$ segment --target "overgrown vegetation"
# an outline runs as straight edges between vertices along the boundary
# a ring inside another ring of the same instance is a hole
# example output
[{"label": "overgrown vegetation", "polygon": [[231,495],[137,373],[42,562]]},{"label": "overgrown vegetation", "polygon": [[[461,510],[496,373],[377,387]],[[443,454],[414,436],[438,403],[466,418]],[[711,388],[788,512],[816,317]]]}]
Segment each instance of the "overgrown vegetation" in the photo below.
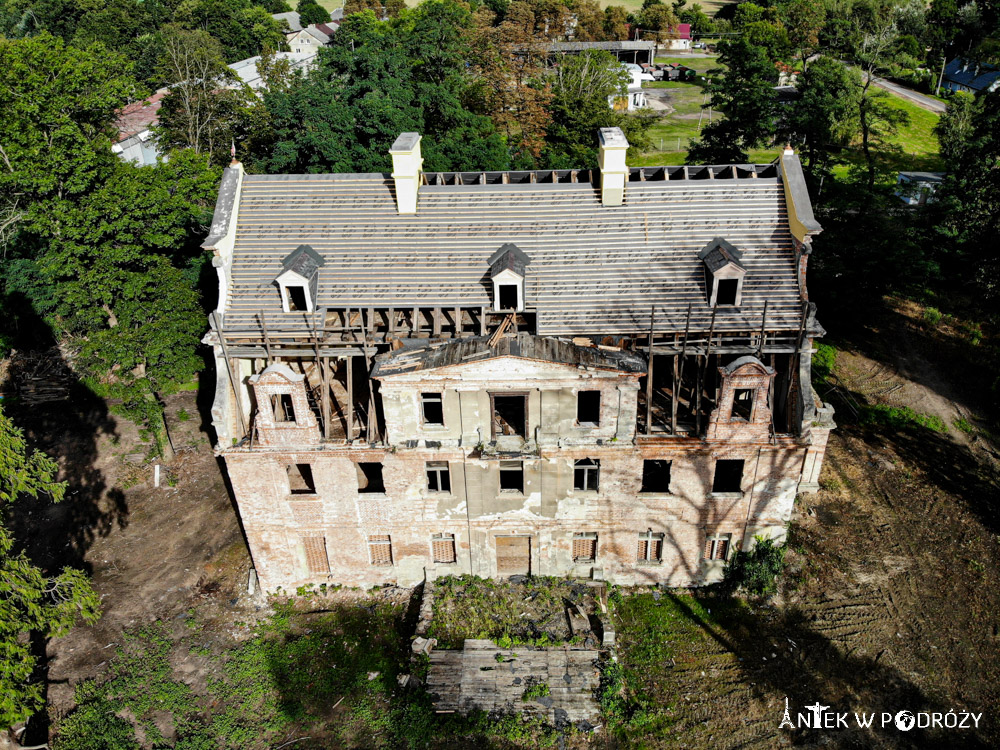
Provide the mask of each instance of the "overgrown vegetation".
[{"label": "overgrown vegetation", "polygon": [[725,573],[725,583],[727,587],[757,597],[765,597],[775,592],[777,588],[777,579],[783,569],[786,550],[786,544],[776,544],[772,538],[756,536],[752,548],[748,551],[740,549],[727,566]]},{"label": "overgrown vegetation", "polygon": [[531,577],[520,583],[499,582],[468,575],[435,579],[434,614],[428,636],[438,639],[438,648],[461,648],[466,639],[491,639],[504,650],[519,645],[545,646],[572,641],[565,615],[566,602],[579,601],[587,594],[587,587],[569,580],[550,577]]},{"label": "overgrown vegetation", "polygon": [[[200,645],[199,627],[177,636],[168,623],[158,622],[127,634],[105,674],[76,687],[77,708],[58,725],[53,750],[131,750],[139,747],[136,729],[143,733],[147,746],[202,750],[225,748],[270,748],[307,733],[317,744],[331,747],[424,748],[446,737],[463,746],[501,742],[523,747],[552,746],[556,734],[537,721],[524,721],[518,716],[435,716],[424,690],[400,691],[396,677],[409,671],[407,626],[404,605],[374,598],[329,606],[323,612],[312,614],[298,610],[290,603],[276,602],[275,613],[254,627],[244,641],[208,651]],[[188,683],[176,664],[194,658],[211,677],[200,688]],[[538,684],[527,700],[546,695],[547,685]]]}]

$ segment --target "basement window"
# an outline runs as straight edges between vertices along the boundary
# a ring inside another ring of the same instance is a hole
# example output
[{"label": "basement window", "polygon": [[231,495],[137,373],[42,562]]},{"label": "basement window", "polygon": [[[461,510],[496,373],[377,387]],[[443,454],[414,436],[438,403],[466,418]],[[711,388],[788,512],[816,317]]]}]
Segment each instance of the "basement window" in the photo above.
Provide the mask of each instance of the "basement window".
[{"label": "basement window", "polygon": [[315,494],[315,484],[312,471],[311,464],[301,463],[287,465],[287,471],[290,493],[294,495],[307,494]]},{"label": "basement window", "polygon": [[671,461],[665,460],[643,460],[643,467],[641,492],[646,493],[661,493],[665,494],[670,492],[671,472]]},{"label": "basement window", "polygon": [[384,493],[385,489],[383,479],[383,464],[375,462],[360,462],[356,464],[358,475],[358,493]]},{"label": "basement window", "polygon": [[431,541],[433,562],[437,564],[454,564],[457,560],[455,538],[453,534],[438,534],[433,536]]},{"label": "basement window", "polygon": [[587,458],[576,461],[574,467],[574,489],[582,491],[598,491],[599,469],[599,461]]},{"label": "basement window", "polygon": [[579,391],[577,395],[577,422],[580,426],[595,427],[599,425],[600,421],[600,415],[601,395],[600,391],[594,390]]},{"label": "basement window", "polygon": [[370,535],[368,538],[368,543],[370,555],[370,563],[374,566],[391,566],[393,561],[392,556],[391,537],[388,535]]},{"label": "basement window", "polygon": [[451,492],[449,462],[426,462],[427,487],[428,491],[433,492]]},{"label": "basement window", "polygon": [[753,389],[735,389],[731,418],[733,420],[749,422],[751,420],[754,398],[754,393]]},{"label": "basement window", "polygon": [[433,426],[444,426],[442,393],[421,393],[421,400],[423,424]]},{"label": "basement window", "polygon": [[272,410],[275,422],[295,422],[294,408],[291,394],[275,394],[270,396]]},{"label": "basement window", "polygon": [[527,395],[500,395],[490,394],[493,405],[492,436],[494,440],[498,437],[515,435],[526,438]]},{"label": "basement window", "polygon": [[703,559],[710,560],[727,560],[730,546],[731,535],[727,534],[723,535],[718,534],[707,536],[703,555]]},{"label": "basement window", "polygon": [[745,460],[721,459],[716,461],[715,471],[712,490],[713,493],[742,493],[742,482]]},{"label": "basement window", "polygon": [[650,529],[647,532],[639,534],[636,563],[655,564],[661,563],[664,533],[652,533]]},{"label": "basement window", "polygon": [[523,494],[524,486],[523,463],[519,461],[501,461],[499,466],[500,480],[500,493],[514,493]]},{"label": "basement window", "polygon": [[573,561],[577,563],[592,563],[596,561],[596,553],[598,536],[596,532],[583,532],[573,534],[572,551]]},{"label": "basement window", "polygon": [[305,288],[301,286],[285,286],[289,311],[309,311],[307,297]]}]

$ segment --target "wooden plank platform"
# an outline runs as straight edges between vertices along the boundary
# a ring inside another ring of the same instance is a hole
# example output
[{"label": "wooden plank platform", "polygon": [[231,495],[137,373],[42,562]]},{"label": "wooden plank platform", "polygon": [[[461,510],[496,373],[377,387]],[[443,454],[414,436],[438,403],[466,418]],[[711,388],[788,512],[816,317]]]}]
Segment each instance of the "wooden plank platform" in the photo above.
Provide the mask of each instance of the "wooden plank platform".
[{"label": "wooden plank platform", "polygon": [[[595,697],[600,677],[596,664],[599,657],[598,650],[574,648],[570,646],[541,648],[521,647],[502,649],[490,640],[465,640],[464,650],[435,650],[431,652],[427,687],[437,711],[467,713],[474,710],[508,713],[521,713],[542,718],[553,726],[584,722],[599,724],[599,706]],[[530,685],[544,683],[549,687],[549,695],[526,701],[522,697]],[[497,653],[503,658],[498,662]]]}]

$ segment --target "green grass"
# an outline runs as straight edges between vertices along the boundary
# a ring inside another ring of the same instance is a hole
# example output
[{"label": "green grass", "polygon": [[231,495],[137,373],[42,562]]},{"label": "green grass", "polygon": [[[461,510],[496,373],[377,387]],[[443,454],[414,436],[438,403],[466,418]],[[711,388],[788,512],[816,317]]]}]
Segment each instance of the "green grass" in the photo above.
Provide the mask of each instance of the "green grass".
[{"label": "green grass", "polygon": [[948,427],[940,417],[919,413],[908,407],[894,407],[882,404],[863,406],[860,413],[860,420],[862,424],[874,427],[880,427],[898,430],[913,430],[919,428],[925,428],[940,433],[948,433]]},{"label": "green grass", "polygon": [[[143,747],[169,747],[178,750],[265,749],[287,744],[288,738],[311,738],[310,747],[414,748],[443,746],[442,740],[457,747],[550,747],[557,735],[538,721],[522,721],[520,717],[436,715],[424,690],[399,690],[397,676],[409,672],[409,630],[404,605],[373,599],[343,604],[327,603],[327,608],[310,614],[282,603],[242,641],[219,647],[197,623],[159,622],[128,634],[103,675],[76,686],[76,709],[57,724],[53,750],[140,750],[137,733],[147,738]],[[205,676],[206,680],[189,681],[192,674]]]}]

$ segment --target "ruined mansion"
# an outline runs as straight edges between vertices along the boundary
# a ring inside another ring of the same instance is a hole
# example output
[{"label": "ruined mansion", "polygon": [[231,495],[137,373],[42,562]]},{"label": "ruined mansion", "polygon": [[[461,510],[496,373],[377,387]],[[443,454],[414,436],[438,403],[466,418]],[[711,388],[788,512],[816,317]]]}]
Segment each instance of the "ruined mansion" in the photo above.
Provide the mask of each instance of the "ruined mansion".
[{"label": "ruined mansion", "polygon": [[809,382],[813,339],[823,334],[805,285],[812,236],[818,233],[798,157],[789,149],[771,164],[628,168],[625,137],[617,128],[601,130],[599,168],[584,170],[435,173],[422,171],[420,135],[404,132],[391,147],[392,174],[248,175],[236,161],[225,172],[209,238],[219,279],[219,300],[206,341],[214,347],[218,375],[213,408],[214,425],[259,581],[269,591],[322,583],[411,585],[435,576],[468,573],[491,578],[527,574],[596,578],[627,584],[700,585],[720,578],[727,559],[760,535],[783,538],[797,493],[815,489],[832,423],[832,409],[818,401]]}]

